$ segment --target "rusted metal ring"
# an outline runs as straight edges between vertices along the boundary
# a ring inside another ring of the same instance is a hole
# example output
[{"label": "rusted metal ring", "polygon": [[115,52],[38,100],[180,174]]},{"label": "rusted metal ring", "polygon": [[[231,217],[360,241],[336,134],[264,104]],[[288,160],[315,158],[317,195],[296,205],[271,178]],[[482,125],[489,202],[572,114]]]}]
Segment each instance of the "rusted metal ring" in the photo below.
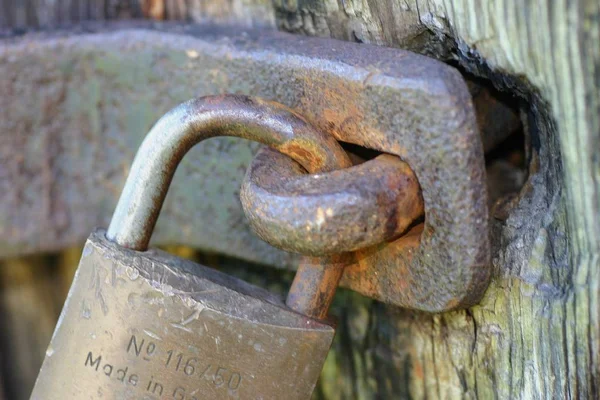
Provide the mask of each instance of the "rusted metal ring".
[{"label": "rusted metal ring", "polygon": [[314,256],[320,256],[352,251],[374,245],[398,237],[416,220],[423,215],[423,201],[417,179],[408,165],[395,156],[385,154],[353,167],[320,174],[306,175],[306,170],[290,158],[266,147],[258,153],[247,170],[240,196],[246,216],[255,232],[264,240],[274,246],[284,250]]}]

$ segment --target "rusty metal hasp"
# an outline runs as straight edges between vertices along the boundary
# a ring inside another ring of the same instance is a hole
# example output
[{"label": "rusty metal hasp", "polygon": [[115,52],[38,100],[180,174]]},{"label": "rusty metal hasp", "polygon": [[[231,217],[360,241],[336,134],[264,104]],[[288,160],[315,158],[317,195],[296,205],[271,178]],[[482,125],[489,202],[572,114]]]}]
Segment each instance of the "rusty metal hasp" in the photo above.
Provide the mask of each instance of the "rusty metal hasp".
[{"label": "rusty metal hasp", "polygon": [[[153,25],[139,24],[136,29],[121,25],[89,27],[86,34],[55,33],[38,45],[29,36],[2,50],[9,66],[12,53],[27,57],[29,67],[38,63],[62,76],[65,65],[87,79],[90,72],[98,86],[111,85],[110,97],[94,100],[94,104],[113,104],[115,111],[91,112],[86,108],[72,118],[68,129],[54,129],[66,144],[83,128],[92,138],[98,127],[113,121],[94,143],[107,143],[100,150],[111,163],[91,162],[82,166],[84,176],[102,176],[86,186],[87,200],[78,204],[69,193],[81,193],[80,179],[68,179],[55,194],[54,204],[68,204],[66,217],[55,221],[85,221],[90,207],[106,208],[113,201],[111,189],[91,192],[92,188],[120,187],[128,152],[137,145],[135,140],[124,140],[122,126],[130,126],[129,116],[119,114],[118,124],[113,117],[143,98],[151,110],[166,110],[176,103],[192,96],[231,92],[256,96],[286,104],[321,131],[343,141],[393,155],[407,163],[421,186],[425,212],[424,221],[396,240],[396,217],[373,208],[378,219],[371,226],[387,226],[375,235],[387,235],[384,243],[352,231],[352,219],[345,218],[330,230],[334,233],[343,226],[352,238],[336,249],[357,249],[367,244],[371,247],[354,252],[340,284],[383,302],[434,313],[476,303],[487,286],[490,272],[490,257],[484,159],[470,95],[460,73],[448,65],[407,51],[271,32],[212,27]],[[250,235],[239,210],[235,191],[228,187],[237,183],[237,171],[249,162],[250,146],[227,143],[194,158],[182,170],[187,188],[214,183],[215,164],[222,178],[218,188],[228,195],[213,201],[197,202],[189,191],[175,186],[178,196],[165,211],[171,215],[157,236],[234,256],[272,265],[294,265],[297,259],[262,245]],[[287,170],[288,159],[274,160],[266,152],[256,159],[244,188],[248,204],[277,195],[277,180],[262,179],[272,164]],[[44,228],[45,236],[32,229],[19,231],[18,240],[10,230],[1,237],[14,241],[44,243],[53,240],[71,241],[86,228],[69,224]],[[309,244],[292,229],[277,228],[282,242],[295,244],[293,250],[316,254],[324,251]],[[327,207],[318,214],[318,200],[302,214],[306,221],[327,227]],[[41,175],[24,168],[8,170],[11,175],[24,171],[26,177]],[[7,205],[18,208],[21,196],[7,196]],[[266,236],[271,228],[260,228],[260,219],[251,216],[253,225]],[[98,90],[82,91],[77,82],[68,88],[82,96]],[[33,125],[58,121],[53,114],[46,115]],[[115,70],[136,71],[127,76],[139,85],[123,79]],[[331,205],[334,216],[345,204],[334,206],[330,197],[321,203]],[[58,54],[66,59],[52,67],[50,54]],[[326,251],[333,243],[332,236],[320,238]],[[351,188],[338,187],[352,199]],[[234,158],[237,162],[219,163],[224,157]],[[26,210],[47,208],[42,203]],[[39,110],[54,110],[40,103]],[[394,196],[381,198],[388,205]],[[181,215],[181,200],[188,210]],[[79,104],[74,95],[68,105]],[[279,212],[279,218],[285,223],[285,212]]]}]

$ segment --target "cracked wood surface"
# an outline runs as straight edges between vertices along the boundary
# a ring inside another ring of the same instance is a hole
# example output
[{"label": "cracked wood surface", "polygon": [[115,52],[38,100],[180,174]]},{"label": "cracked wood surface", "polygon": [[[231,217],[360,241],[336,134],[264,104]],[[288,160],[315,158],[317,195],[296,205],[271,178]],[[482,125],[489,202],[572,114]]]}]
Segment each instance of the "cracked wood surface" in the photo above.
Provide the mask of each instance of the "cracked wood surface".
[{"label": "cracked wood surface", "polygon": [[[518,94],[532,147],[529,177],[506,220],[496,220],[491,232],[495,248],[493,282],[481,304],[466,310],[432,316],[389,307],[343,292],[335,309],[341,319],[335,346],[327,363],[317,395],[328,398],[598,398],[600,326],[598,300],[600,205],[598,198],[600,118],[599,84],[600,50],[599,16],[600,4],[594,0],[526,0],[470,1],[466,0],[368,1],[353,0],[346,2],[306,0],[288,1],[225,0],[221,1],[153,1],[143,3],[141,9],[158,18],[187,17],[197,20],[239,21],[240,25],[267,25],[302,34],[317,35],[405,48],[456,63],[471,73],[491,79],[495,86]],[[21,11],[0,17],[0,26],[37,24]],[[104,4],[110,12],[117,2],[89,0],[89,4]],[[64,19],[78,19],[77,14],[62,12]],[[48,3],[29,1],[40,10]],[[50,26],[59,18],[49,18],[45,24]],[[77,4],[76,0],[51,4]],[[5,11],[9,0],[0,1]]]}]

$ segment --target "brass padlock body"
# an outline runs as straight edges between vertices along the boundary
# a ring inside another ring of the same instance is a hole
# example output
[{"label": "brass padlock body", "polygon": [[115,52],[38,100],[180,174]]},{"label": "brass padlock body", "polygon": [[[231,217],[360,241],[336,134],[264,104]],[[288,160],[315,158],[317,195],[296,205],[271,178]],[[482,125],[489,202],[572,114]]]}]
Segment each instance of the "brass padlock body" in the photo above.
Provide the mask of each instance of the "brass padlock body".
[{"label": "brass padlock body", "polygon": [[119,399],[305,399],[310,397],[321,370],[334,335],[334,329],[325,323],[306,317],[287,308],[277,296],[232,277],[211,269],[157,250],[139,252],[126,249],[106,239],[104,230],[96,230],[87,240],[79,266],[32,395],[35,400],[59,400],[96,398]]}]

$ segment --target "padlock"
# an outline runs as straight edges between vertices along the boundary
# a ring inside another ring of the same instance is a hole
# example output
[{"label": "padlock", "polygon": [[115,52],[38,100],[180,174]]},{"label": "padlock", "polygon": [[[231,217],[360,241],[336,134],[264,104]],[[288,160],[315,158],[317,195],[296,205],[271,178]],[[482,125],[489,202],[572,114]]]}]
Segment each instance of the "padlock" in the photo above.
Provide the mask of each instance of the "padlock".
[{"label": "padlock", "polygon": [[159,120],[140,147],[108,230],[98,229],[90,235],[84,247],[81,260],[32,394],[33,400],[97,399],[306,399],[311,396],[334,336],[334,328],[326,321],[314,319],[288,308],[278,296],[214,270],[154,249],[146,250],[150,237],[177,164],[188,150],[202,139],[219,135],[238,136],[262,142],[292,157],[311,172],[327,171],[351,165],[348,157],[335,140],[315,130],[301,118],[283,106],[241,96],[223,96],[197,99],[178,106]]}]

